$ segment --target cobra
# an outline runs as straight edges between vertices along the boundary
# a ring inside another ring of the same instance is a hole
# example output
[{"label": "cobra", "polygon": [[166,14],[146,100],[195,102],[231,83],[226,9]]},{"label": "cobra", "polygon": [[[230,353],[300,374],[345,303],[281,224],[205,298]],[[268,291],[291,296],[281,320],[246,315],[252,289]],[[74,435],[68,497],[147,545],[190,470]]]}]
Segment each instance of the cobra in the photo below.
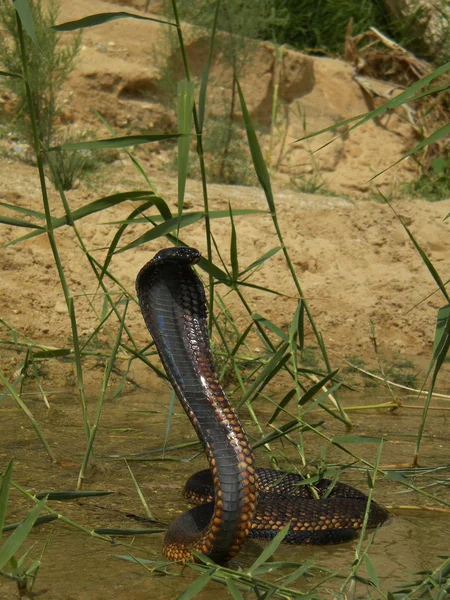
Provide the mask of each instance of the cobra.
[{"label": "cobra", "polygon": [[[290,529],[284,541],[306,544],[343,542],[353,538],[362,525],[367,504],[367,496],[355,488],[339,483],[333,486],[329,480],[323,479],[315,485],[319,498],[315,498],[301,476],[271,469],[256,468],[254,455],[245,431],[220,384],[210,347],[207,325],[207,309],[203,285],[192,268],[201,258],[199,250],[187,247],[177,247],[161,251],[141,269],[137,277],[136,288],[142,315],[155,344],[168,377],[204,448],[210,469],[195,474],[186,484],[185,495],[199,504],[175,519],[165,537],[163,552],[168,559],[179,561],[196,560],[192,550],[202,553],[220,564],[226,563],[239,552],[248,536],[271,538],[290,521]],[[370,508],[368,525],[372,527],[384,522],[389,515],[384,508],[372,501]]]}]

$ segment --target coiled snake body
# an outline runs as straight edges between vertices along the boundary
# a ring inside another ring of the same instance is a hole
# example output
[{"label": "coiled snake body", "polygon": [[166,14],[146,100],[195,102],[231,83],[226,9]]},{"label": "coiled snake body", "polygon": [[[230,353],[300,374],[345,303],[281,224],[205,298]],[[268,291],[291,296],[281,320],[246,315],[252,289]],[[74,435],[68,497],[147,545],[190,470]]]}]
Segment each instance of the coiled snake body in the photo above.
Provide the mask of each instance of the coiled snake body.
[{"label": "coiled snake body", "polygon": [[[247,536],[271,538],[290,520],[291,524],[286,541],[293,543],[337,543],[353,538],[363,522],[367,501],[363,493],[340,482],[330,489],[331,482],[322,478],[315,486],[320,498],[314,498],[308,486],[302,485],[300,476],[270,469],[256,469],[254,456],[243,427],[220,385],[209,345],[206,302],[203,286],[191,267],[199,261],[200,253],[194,248],[180,247],[163,250],[142,268],[137,278],[136,287],[141,310],[171,383],[205,450],[210,469],[191,476],[185,489],[185,495],[192,500],[202,503],[184,513],[173,522],[166,535],[163,552],[167,558],[180,561],[194,560],[191,548],[220,563],[225,563],[239,552]],[[386,520],[388,512],[372,501],[368,526],[374,526]]]}]

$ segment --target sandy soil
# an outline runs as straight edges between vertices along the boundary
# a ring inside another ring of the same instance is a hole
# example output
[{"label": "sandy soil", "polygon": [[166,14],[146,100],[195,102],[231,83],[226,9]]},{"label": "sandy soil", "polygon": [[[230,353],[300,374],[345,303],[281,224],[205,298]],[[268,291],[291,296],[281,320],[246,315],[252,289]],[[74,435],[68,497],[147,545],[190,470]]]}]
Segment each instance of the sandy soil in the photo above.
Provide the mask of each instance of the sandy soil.
[{"label": "sandy soil", "polygon": [[[444,303],[441,293],[432,294],[436,287],[396,216],[387,205],[355,197],[354,192],[369,189],[366,183],[377,166],[388,166],[400,157],[412,135],[394,114],[388,123],[375,123],[354,135],[343,135],[332,154],[324,155],[325,172],[347,197],[302,194],[287,187],[286,171],[275,175],[276,200],[281,228],[306,298],[334,362],[353,355],[372,362],[374,357],[370,323],[375,327],[378,345],[384,354],[423,358],[430,357],[437,309]],[[126,20],[85,32],[82,60],[63,92],[66,99],[65,119],[76,128],[92,121],[92,108],[103,109],[120,131],[141,131],[145,124],[159,131],[172,127],[170,112],[154,98],[144,103],[129,91],[141,85],[149,91],[157,71],[143,60],[142,39],[145,23]],[[0,291],[1,316],[16,330],[36,341],[49,346],[64,346],[69,337],[70,327],[59,280],[47,238],[43,236],[1,249],[2,287]],[[316,129],[364,110],[363,95],[352,79],[348,65],[328,59],[307,59],[296,52],[286,57],[284,87],[286,98],[314,107],[308,126]],[[392,203],[445,280],[448,276],[450,251],[449,222],[442,221],[450,211],[450,200],[434,204],[403,198]],[[74,295],[80,331],[88,335],[99,321],[92,307],[100,312],[102,303],[94,277],[71,228],[59,228],[56,237],[70,291]],[[281,252],[277,254],[252,277],[252,283],[279,291],[282,296],[264,294],[248,289],[244,292],[253,310],[286,329],[296,308],[298,299]],[[9,155],[0,158],[0,201],[42,211],[37,170]],[[122,157],[104,169],[94,184],[84,184],[67,193],[72,211],[106,194],[147,188],[128,160]],[[236,217],[241,267],[248,265],[279,243],[269,214]],[[97,260],[103,258],[118,226],[105,223],[126,218],[136,205],[131,201],[77,222],[85,243]],[[211,210],[249,208],[268,211],[264,195],[259,188],[211,184],[209,189]],[[156,144],[147,154],[140,150],[141,160],[160,194],[175,211],[176,197],[176,174],[164,167],[168,152]],[[159,240],[115,256],[111,264],[111,273],[133,294],[135,276],[142,265],[168,241]],[[117,9],[117,5],[96,0],[76,3],[63,2],[62,21],[97,12]],[[243,84],[249,95],[249,104],[256,119],[271,108],[249,77]],[[213,221],[213,233],[225,258],[229,256],[230,228],[226,219]],[[182,231],[182,240],[205,251],[204,228],[202,221]],[[143,343],[148,339],[136,304],[129,306],[128,323],[135,338]],[[188,180],[185,209],[203,210],[200,182]],[[240,328],[249,322],[234,295],[226,297]],[[383,186],[408,176],[411,167],[402,162],[397,170],[388,171]],[[2,243],[10,242],[27,231],[1,225]],[[129,228],[121,241],[128,244],[148,229],[143,224]],[[303,69],[309,77],[303,77],[307,90],[293,87],[294,74]],[[50,191],[53,215],[64,214],[56,192]],[[5,359],[6,366],[15,367],[17,357]],[[314,338],[308,330],[307,344],[314,344]],[[264,44],[261,51],[267,59],[268,45]],[[195,41],[189,46],[197,59]],[[3,213],[17,217],[17,213],[3,209]]]},{"label": "sandy soil", "polygon": [[[339,356],[358,356],[369,360],[373,353],[369,322],[374,324],[380,348],[385,352],[410,356],[428,356],[431,348],[437,308],[445,303],[438,292],[422,302],[436,287],[397,218],[389,207],[378,203],[300,194],[281,189],[276,195],[281,228],[310,308],[330,350]],[[0,297],[2,316],[15,328],[35,340],[48,345],[64,344],[70,329],[62,292],[46,235],[4,249],[0,255],[3,276]],[[444,278],[447,274],[450,245],[445,217],[450,211],[450,201],[433,204],[418,200],[395,201],[394,206]],[[71,230],[65,226],[57,231],[57,242],[71,293],[75,296],[79,325],[82,332],[89,333],[98,321],[85,298],[90,298],[99,311],[101,304],[95,278]],[[278,253],[250,279],[253,283],[282,292],[282,297],[245,290],[253,311],[262,314],[284,328],[288,327],[297,303],[297,297],[282,255]],[[247,266],[278,243],[269,214],[236,217],[241,267]],[[41,211],[37,174],[34,168],[3,159],[0,163],[4,201]],[[136,205],[130,201],[122,205],[79,221],[79,230],[88,248],[97,259],[104,257],[117,227],[106,223],[126,218]],[[95,191],[82,187],[67,194],[73,210],[105,194],[140,188],[138,177],[130,165],[123,161],[109,168],[108,182]],[[249,208],[267,211],[267,205],[260,189],[215,184],[210,186],[211,210],[225,210],[230,202],[233,209]],[[168,241],[158,240],[115,256],[110,271],[132,294],[137,270]],[[158,191],[175,211],[176,184],[173,176],[159,174],[155,178]],[[229,256],[230,228],[226,219],[213,221],[213,232],[225,257]],[[182,240],[206,251],[204,227],[201,222],[182,230]],[[128,322],[136,338],[144,342],[147,336],[137,306],[132,304],[128,314]],[[198,181],[188,181],[186,203],[191,211],[203,209]],[[234,297],[228,295],[227,300],[241,328],[247,320]],[[124,235],[123,244],[131,242],[147,230],[146,225],[136,225]],[[1,237],[8,243],[25,231],[3,225]],[[55,216],[64,214],[57,195],[52,191],[51,198]],[[311,331],[306,343],[313,344]]]}]

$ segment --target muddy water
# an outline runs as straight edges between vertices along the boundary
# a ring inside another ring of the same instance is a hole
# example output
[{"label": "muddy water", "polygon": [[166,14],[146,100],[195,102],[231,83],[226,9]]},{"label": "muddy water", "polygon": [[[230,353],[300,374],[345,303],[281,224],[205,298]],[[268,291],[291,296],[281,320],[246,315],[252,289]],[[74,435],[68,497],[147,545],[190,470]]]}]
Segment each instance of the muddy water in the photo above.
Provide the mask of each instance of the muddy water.
[{"label": "muddy water", "polygon": [[[85,490],[114,490],[114,495],[68,502],[50,502],[51,506],[66,517],[91,530],[99,527],[132,529],[162,526],[187,508],[180,492],[187,476],[206,465],[199,446],[167,452],[164,461],[160,452],[153,452],[164,445],[169,393],[165,386],[109,400],[105,403],[95,447],[96,454],[87,474]],[[24,550],[33,546],[31,557],[38,558],[45,542],[51,535],[33,591],[44,600],[79,600],[177,598],[193,579],[192,570],[170,567],[171,576],[152,575],[143,567],[120,560],[116,556],[128,554],[150,560],[161,560],[162,533],[142,535],[133,538],[117,537],[115,545],[93,538],[58,520],[35,529],[23,545]],[[1,406],[0,470],[4,470],[9,459],[14,458],[14,480],[30,492],[74,489],[85,446],[80,406],[73,389],[50,396],[50,411],[36,395],[24,396],[59,460],[55,465],[49,461],[32,427],[11,400],[4,400]],[[440,563],[438,555],[449,554],[450,513],[393,509],[394,517],[378,533],[370,554],[383,590],[392,592],[398,583],[416,579],[412,573],[436,567]],[[421,411],[403,407],[396,415],[384,409],[350,413],[354,424],[352,435],[385,436],[382,464],[386,466],[411,462]],[[332,547],[280,547],[273,559],[301,563],[311,558],[322,567],[348,575],[357,542]],[[449,411],[432,410],[428,419],[421,457],[422,466],[449,466]],[[415,493],[406,493],[400,484],[380,479],[376,484],[375,499],[388,506],[420,506],[434,504]],[[445,500],[450,501],[448,481],[450,468],[424,476],[415,477],[414,483]],[[168,446],[196,441],[193,429],[177,404],[168,441]],[[126,457],[147,499],[157,525],[137,520],[132,516],[143,517],[144,513],[124,461]],[[17,522],[30,510],[32,504],[14,490],[10,499],[7,522]],[[322,431],[329,436],[347,434],[341,424],[319,410],[308,417],[310,423],[325,420]],[[260,553],[263,545],[249,541],[234,566],[248,566]],[[354,469],[343,472],[341,479],[365,490],[367,486],[365,472]],[[305,434],[307,459],[312,461],[320,456],[321,442],[317,435]],[[380,403],[388,398],[353,394],[343,399],[346,406]],[[213,582],[198,598],[229,598],[227,590]],[[18,598],[14,583],[0,578],[0,599]],[[304,592],[311,590],[325,573],[317,573],[315,577],[297,580],[293,587]],[[327,446],[327,461],[331,464],[349,463],[350,457]],[[376,452],[375,445],[353,445],[349,448],[369,460],[373,460]],[[337,591],[342,579],[326,582],[317,592],[325,598]],[[261,401],[257,412],[262,424],[266,421],[273,409]],[[352,598],[367,598],[367,588],[358,583]],[[285,444],[282,452],[298,464],[297,451]],[[270,464],[263,451],[257,451],[259,465]],[[255,429],[244,413],[244,422],[251,434]],[[434,407],[449,408],[450,403],[436,400]],[[403,403],[416,406],[422,403],[405,397]],[[92,416],[95,410],[94,397],[90,402]]]}]

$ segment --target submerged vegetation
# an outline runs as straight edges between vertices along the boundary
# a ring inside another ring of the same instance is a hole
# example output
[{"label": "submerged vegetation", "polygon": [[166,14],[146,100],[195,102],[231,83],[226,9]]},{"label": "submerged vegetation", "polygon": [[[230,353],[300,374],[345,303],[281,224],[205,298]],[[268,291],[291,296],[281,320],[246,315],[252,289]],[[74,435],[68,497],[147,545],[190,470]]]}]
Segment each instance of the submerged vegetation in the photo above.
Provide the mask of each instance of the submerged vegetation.
[{"label": "submerged vegetation", "polygon": [[[265,217],[271,221],[278,244],[250,265],[240,252],[236,224],[238,218],[262,212],[232,207],[227,211],[210,211],[204,135],[209,69],[217,31],[217,19],[212,19],[208,54],[197,97],[186,57],[186,48],[176,0],[171,1],[171,13],[162,24],[175,30],[185,70],[177,85],[178,130],[173,133],[152,132],[105,139],[62,143],[56,145],[30,64],[30,55],[37,47],[44,57],[49,50],[38,38],[36,16],[26,0],[14,2],[15,57],[21,60],[0,73],[19,82],[41,188],[42,208],[1,203],[7,214],[0,215],[0,223],[14,227],[18,237],[8,244],[35,243],[41,235],[47,237],[64,298],[64,307],[70,322],[70,336],[67,344],[49,348],[2,319],[2,351],[13,359],[14,367],[0,373],[3,389],[0,401],[14,401],[30,424],[39,443],[53,465],[59,459],[60,448],[53,441],[51,420],[45,427],[35,417],[27,393],[30,373],[35,383],[33,398],[38,398],[41,406],[51,402],[42,366],[67,361],[74,367],[79,417],[85,435],[77,477],[72,493],[62,489],[35,494],[13,477],[13,465],[5,463],[0,491],[0,531],[4,525],[11,506],[10,496],[32,508],[10,535],[5,530],[0,547],[0,576],[15,581],[21,593],[31,592],[53,542],[49,534],[40,552],[31,545],[30,535],[42,516],[55,518],[79,532],[87,542],[121,545],[120,558],[138,565],[148,574],[176,581],[178,598],[193,598],[209,585],[234,598],[327,598],[331,587],[336,598],[353,596],[357,584],[360,596],[398,600],[420,598],[444,599],[450,588],[450,558],[430,557],[434,568],[417,574],[397,573],[397,587],[388,591],[370,556],[378,535],[362,536],[353,551],[348,548],[348,563],[338,572],[317,562],[315,556],[301,561],[272,559],[286,532],[281,532],[245,569],[219,566],[201,555],[180,574],[180,566],[160,561],[133,541],[140,533],[159,533],[166,525],[155,521],[133,469],[129,467],[130,487],[142,503],[142,512],[153,523],[152,527],[129,529],[92,529],[69,518],[64,504],[56,510],[49,503],[110,492],[85,490],[94,455],[100,460],[97,435],[111,433],[102,427],[102,413],[107,411],[106,400],[119,398],[127,382],[133,379],[132,368],[139,364],[164,379],[153,344],[140,344],[129,325],[129,312],[136,300],[135,293],[114,275],[114,254],[129,252],[156,240],[167,245],[183,245],[183,230],[189,226],[198,227],[198,236],[206,235],[206,250],[198,269],[208,287],[209,319],[222,379],[228,380],[233,403],[245,415],[253,445],[268,462],[319,477],[325,475],[336,480],[345,469],[365,472],[370,496],[381,483],[431,503],[431,510],[449,511],[448,473],[430,484],[421,478],[449,465],[414,470],[403,465],[382,467],[381,456],[387,433],[366,437],[350,431],[354,410],[371,410],[375,407],[348,407],[339,395],[346,384],[335,368],[306,298],[279,223],[277,202],[272,190],[271,179],[239,81],[239,68],[233,69],[235,110],[242,115],[252,166],[267,201]],[[113,193],[73,210],[57,167],[65,153],[100,152],[118,150],[127,154],[142,179],[142,188]],[[415,452],[408,460],[417,467],[420,463],[422,441],[437,377],[450,347],[450,302],[446,282],[407,227],[402,223],[411,243],[415,246],[446,303],[438,312],[434,346],[418,430],[409,434],[415,437]],[[280,256],[291,277],[297,305],[285,330],[256,312],[248,297],[248,289],[257,289],[268,303],[283,291],[260,286],[256,275],[260,266]],[[172,213],[163,189],[157,192],[150,176],[132,152],[134,147],[170,139],[178,143],[178,209]],[[79,296],[71,288],[60,248],[62,227],[69,229],[97,283],[95,294]],[[197,441],[180,441],[173,449],[167,445],[175,411],[172,394],[170,407],[159,412],[167,421],[159,423],[163,445],[143,456],[116,454],[113,459],[164,461],[181,467],[192,459],[180,454],[186,447],[198,449]],[[107,248],[91,247],[84,238],[79,223],[92,214],[130,203],[134,202],[127,218],[109,225],[114,234]],[[422,95],[437,93],[431,86],[438,77],[450,72],[450,62],[432,72],[388,102],[354,121],[350,127],[358,126]],[[194,147],[203,191],[203,210],[198,212],[184,207],[190,148]],[[56,26],[59,32],[100,25],[133,15],[111,12]],[[379,362],[383,380],[409,375],[402,383],[416,384],[417,372],[406,362],[395,364],[396,374]],[[214,219],[226,219],[231,231],[228,247],[219,247],[213,233]],[[94,401],[88,392],[86,380],[93,363],[103,371],[98,398]],[[45,169],[50,169],[64,214],[56,217],[49,199]],[[226,302],[231,290],[247,320],[241,327]],[[89,332],[80,331],[79,311],[90,310],[95,324]],[[448,128],[423,139],[408,155],[428,146],[447,133]],[[270,388],[279,377],[283,382],[283,398],[274,397]],[[255,357],[247,347],[250,339],[256,339],[262,351]],[[391,400],[380,408],[398,412],[401,403]],[[305,345],[305,331],[313,331],[314,350]],[[225,140],[226,156],[231,155],[232,133]],[[312,438],[318,443],[314,453],[307,450]],[[131,536],[131,543],[116,542],[119,536]],[[184,577],[187,570],[194,572],[187,583]],[[320,180],[304,184],[321,186]],[[333,427],[346,433],[334,435]]]}]

